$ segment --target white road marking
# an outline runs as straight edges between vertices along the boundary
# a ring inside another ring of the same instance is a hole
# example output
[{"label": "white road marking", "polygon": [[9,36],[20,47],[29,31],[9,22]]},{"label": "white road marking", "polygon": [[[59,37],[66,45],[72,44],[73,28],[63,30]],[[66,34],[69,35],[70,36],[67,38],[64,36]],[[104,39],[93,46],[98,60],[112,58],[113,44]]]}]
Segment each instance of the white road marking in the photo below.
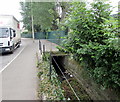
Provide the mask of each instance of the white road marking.
[{"label": "white road marking", "polygon": [[25,48],[24,46],[21,51],[8,63],[1,71],[0,69],[0,102],[2,102],[2,72],[15,60],[22,52]]},{"label": "white road marking", "polygon": [[1,71],[0,69],[0,73],[1,73],[13,62],[22,52],[25,48],[25,47],[12,59]]}]

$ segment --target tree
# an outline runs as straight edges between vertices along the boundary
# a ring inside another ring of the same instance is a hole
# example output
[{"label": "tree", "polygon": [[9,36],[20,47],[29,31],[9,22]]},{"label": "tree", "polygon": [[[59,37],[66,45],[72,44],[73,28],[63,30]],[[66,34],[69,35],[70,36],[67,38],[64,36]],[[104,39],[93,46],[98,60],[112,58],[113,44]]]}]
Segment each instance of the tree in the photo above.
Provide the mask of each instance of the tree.
[{"label": "tree", "polygon": [[83,67],[86,69],[88,69],[91,75],[92,76],[93,76],[96,81],[97,82],[101,84],[104,88],[112,88],[119,89],[120,87],[120,81],[119,77],[120,69],[120,52],[119,54],[120,49],[114,42],[113,44],[113,39],[117,38],[116,35],[117,32],[114,31],[116,24],[113,19],[110,15],[111,11],[110,10],[110,6],[104,2],[97,0],[95,0],[91,5],[91,9],[90,9],[87,7],[85,2],[75,2],[71,4],[70,12],[68,16],[65,20],[65,26],[69,27],[70,29],[70,33],[68,34],[67,41],[66,39],[63,46],[66,48],[61,50],[74,54],[73,55],[73,58],[77,61],[81,63],[82,62]]},{"label": "tree", "polygon": [[21,8],[22,11],[20,12],[23,18],[23,20],[22,20],[24,24],[24,27],[29,31],[31,31],[31,6],[29,2],[20,2]]},{"label": "tree", "polygon": [[51,29],[55,30],[58,29],[56,20],[58,16],[58,15],[55,9],[55,3],[53,2],[31,2],[33,3],[29,2],[21,2],[22,13],[21,11],[21,13],[23,17],[24,26],[29,30],[31,30],[31,15],[33,15],[34,23],[34,27],[36,32],[37,31]]}]

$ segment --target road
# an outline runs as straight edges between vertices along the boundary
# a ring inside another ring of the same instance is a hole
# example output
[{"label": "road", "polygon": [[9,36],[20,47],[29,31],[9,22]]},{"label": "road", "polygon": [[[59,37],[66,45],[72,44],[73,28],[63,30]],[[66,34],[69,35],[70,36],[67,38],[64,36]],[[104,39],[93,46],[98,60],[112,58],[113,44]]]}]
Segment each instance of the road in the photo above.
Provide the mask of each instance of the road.
[{"label": "road", "polygon": [[[14,52],[14,54],[10,54],[10,53],[2,55],[0,55],[0,72],[6,68],[11,62],[12,61],[17,57],[26,46],[28,46],[28,45],[31,41],[31,39],[22,39],[22,43],[20,48],[17,48]],[[45,40],[41,40],[42,44],[43,46],[43,44],[47,46],[45,46],[47,51],[55,51],[58,50],[54,47],[58,45],[55,45],[57,44],[51,43],[50,42]]]},{"label": "road", "polygon": [[[38,51],[38,41],[36,41],[33,43],[31,39],[23,39],[22,41],[23,43],[20,49],[15,49],[17,50],[13,53],[15,54],[9,55],[10,54],[2,56],[4,58],[1,58],[6,60],[4,61],[3,59],[4,65],[2,71],[2,100],[36,100],[37,98],[36,92],[37,86],[37,75],[36,62],[37,62],[36,58],[36,54]],[[7,56],[8,58],[10,55],[10,57],[7,61]],[[8,60],[8,64],[7,62]]]},{"label": "road", "polygon": [[8,64],[17,56],[18,56],[18,55],[22,50],[24,48],[27,46],[30,40],[31,39],[27,40],[29,39],[22,39],[22,43],[20,48],[16,49],[14,52],[14,54],[7,53],[2,55],[0,55],[0,71],[2,71],[7,65]]},{"label": "road", "polygon": [[[22,39],[22,43],[20,48],[16,49],[14,52],[14,54],[7,54],[1,55],[0,53],[0,102],[2,99],[2,71],[4,71],[7,67],[8,66],[9,66],[14,59],[18,57],[17,56],[21,53],[19,52],[23,52],[21,51],[27,46],[28,42],[28,40],[26,39]],[[29,40],[30,40],[30,39],[29,38]]]},{"label": "road", "polygon": [[[32,40],[33,39],[22,39],[22,44],[20,48],[15,50],[14,54],[9,54],[1,56],[0,57],[1,61],[0,65],[2,66],[0,72],[0,98],[2,98],[2,100],[35,100],[37,99],[37,95],[38,81],[37,74],[36,61],[37,63],[36,53],[39,53],[40,55],[38,45],[38,40],[35,40],[34,44]],[[48,51],[54,51],[58,50],[56,48],[57,45],[45,40],[41,40],[42,47],[44,44],[45,46],[45,50]]]}]

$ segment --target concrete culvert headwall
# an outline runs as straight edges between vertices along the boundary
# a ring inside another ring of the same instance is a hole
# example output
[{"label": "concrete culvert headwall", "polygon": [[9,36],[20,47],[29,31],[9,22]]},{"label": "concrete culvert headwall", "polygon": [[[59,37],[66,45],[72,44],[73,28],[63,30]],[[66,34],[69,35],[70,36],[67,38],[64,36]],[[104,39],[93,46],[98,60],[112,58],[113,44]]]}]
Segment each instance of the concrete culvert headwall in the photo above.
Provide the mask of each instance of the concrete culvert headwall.
[{"label": "concrete culvert headwall", "polygon": [[[63,54],[64,55],[60,54],[52,54],[52,64],[55,69],[55,70],[58,75],[58,76],[62,78],[63,76],[61,72],[62,70],[63,74],[65,74],[65,76],[68,76],[67,78],[69,79],[69,75],[68,77],[69,73],[74,76],[75,79],[77,80],[84,90],[85,90],[92,100],[113,100],[111,99],[115,100],[119,100],[118,99],[117,95],[113,92],[112,93],[114,94],[111,94],[111,91],[105,90],[100,89],[99,85],[96,84],[93,79],[89,77],[87,71],[79,65],[80,64],[75,61],[76,60],[70,59],[68,58],[68,54],[67,56]],[[61,81],[62,81],[65,79],[63,78]],[[59,69],[58,67],[59,65]],[[67,75],[66,73],[67,71]],[[61,71],[60,70],[61,68]]]},{"label": "concrete culvert headwall", "polygon": [[[61,72],[62,71],[64,73],[65,72],[65,68],[64,68],[64,59],[65,59],[65,56],[52,56],[52,64],[55,69],[55,70],[58,75],[62,75],[62,73]],[[60,71],[61,68],[61,71]],[[56,60],[54,61],[54,60]],[[59,68],[58,67],[59,66]],[[60,68],[60,69],[59,68]]]},{"label": "concrete culvert headwall", "polygon": [[76,79],[77,78],[73,77],[72,72],[71,74],[68,70],[67,71],[65,67],[66,67],[68,63],[67,62],[68,57],[65,56],[67,55],[55,55],[51,56],[52,58],[52,64],[55,70],[58,75],[58,78],[61,83],[62,88],[64,91],[65,98],[70,98],[72,100],[77,100],[81,99],[84,100],[82,99],[87,100],[91,100],[89,96],[82,87]]}]

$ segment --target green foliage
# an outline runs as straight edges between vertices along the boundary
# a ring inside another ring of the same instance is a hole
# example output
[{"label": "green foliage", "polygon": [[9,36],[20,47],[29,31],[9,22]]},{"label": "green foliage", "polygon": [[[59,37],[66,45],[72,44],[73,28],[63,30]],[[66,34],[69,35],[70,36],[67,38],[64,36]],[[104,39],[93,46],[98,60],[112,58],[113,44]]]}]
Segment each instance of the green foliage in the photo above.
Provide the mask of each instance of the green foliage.
[{"label": "green foliage", "polygon": [[53,2],[31,2],[33,3],[29,2],[21,2],[20,5],[21,3],[21,7],[22,11],[21,14],[23,17],[23,21],[25,28],[29,30],[30,32],[31,30],[31,15],[33,15],[33,20],[35,32],[38,32],[42,30],[54,29],[55,31],[57,28],[57,22],[56,20],[58,16],[57,11],[55,9],[55,3]]},{"label": "green foliage", "polygon": [[44,52],[42,58],[43,61],[48,61],[50,57],[50,53],[48,52]]},{"label": "green foliage", "polygon": [[120,48],[118,43],[119,43],[118,39],[116,35],[118,35],[117,28],[118,28],[117,23],[118,25],[117,20],[111,17],[110,14],[111,13],[109,4],[105,4],[107,3],[100,1],[96,0],[91,4],[91,8],[89,10],[88,8],[84,2],[75,2],[71,4],[70,12],[64,23],[65,25],[66,26],[70,28],[70,31],[68,35],[67,39],[63,45],[65,47],[65,51],[63,48],[61,50],[66,52],[66,51],[71,53],[74,55],[74,59],[78,61],[83,63],[83,66],[89,70],[96,81],[97,82],[101,84],[104,88],[111,88],[120,89],[120,74],[119,76],[120,70]]},{"label": "green foliage", "polygon": [[[49,70],[50,65],[48,60],[47,61],[43,61],[39,63],[38,70],[38,75],[37,75],[40,80],[38,94],[39,96],[43,96],[47,99],[44,100],[56,101],[54,100],[65,100],[64,96],[63,92],[64,94],[64,91],[61,87],[61,83],[58,79],[58,77],[56,73],[54,68],[53,67],[52,65],[51,79],[50,81]],[[48,54],[49,53],[45,54],[48,55]],[[48,56],[47,60],[48,58],[49,58]]]},{"label": "green foliage", "polygon": [[24,26],[27,30],[31,31],[31,6],[29,2],[20,2],[21,8],[22,11],[20,12],[23,18],[23,20],[22,20],[24,24]]},{"label": "green foliage", "polygon": [[56,48],[61,52],[69,53],[67,50],[67,49],[60,47],[62,46],[57,46]]},{"label": "green foliage", "polygon": [[[91,100],[89,96],[83,88],[81,84],[73,77],[74,78],[69,78],[68,80],[70,84],[71,84],[77,95],[80,99],[80,100],[85,101],[86,101],[86,100],[91,102]],[[75,95],[68,84],[66,80],[65,79],[62,83],[62,86],[65,91],[64,94],[65,98],[68,99],[72,100],[72,101],[73,102],[73,100],[77,100],[76,99],[76,96]]]}]

